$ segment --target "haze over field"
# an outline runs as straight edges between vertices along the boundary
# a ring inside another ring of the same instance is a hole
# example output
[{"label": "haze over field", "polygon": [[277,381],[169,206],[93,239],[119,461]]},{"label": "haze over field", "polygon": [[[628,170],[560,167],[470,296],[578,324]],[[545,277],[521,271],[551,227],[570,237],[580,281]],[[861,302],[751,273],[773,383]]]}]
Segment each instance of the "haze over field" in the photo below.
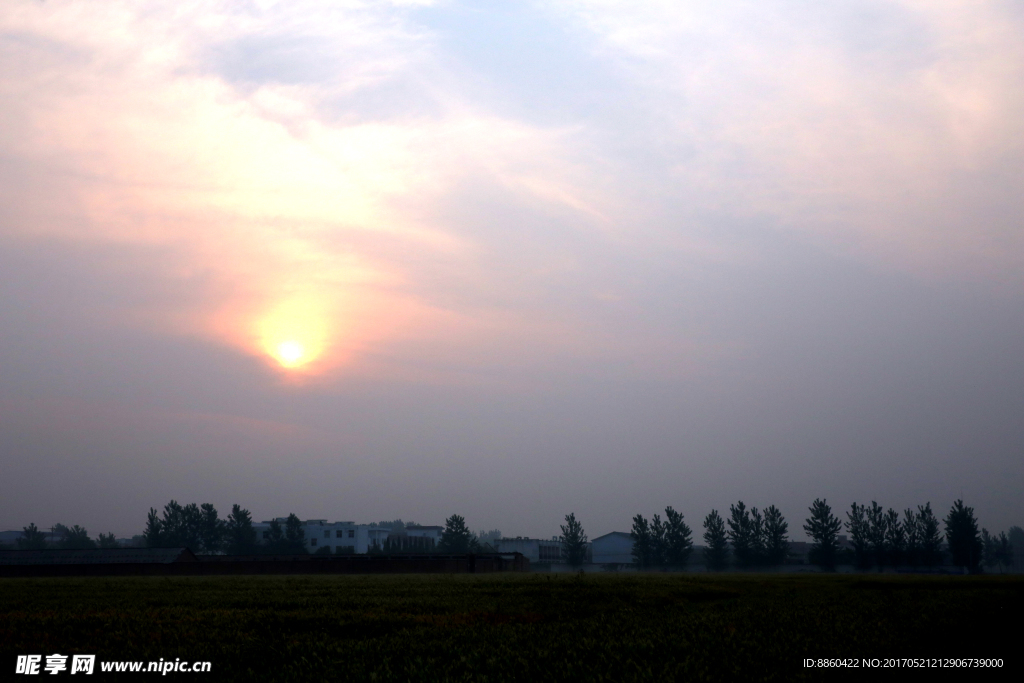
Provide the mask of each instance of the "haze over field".
[{"label": "haze over field", "polygon": [[706,512],[736,502],[780,506],[796,539],[811,501],[824,496],[836,510],[873,499],[899,510],[929,500],[940,515],[961,496],[992,531],[1024,521],[1024,42],[1024,4],[1010,0],[782,0],[775,3],[581,0],[492,3],[469,0],[160,2],[7,0],[0,16],[0,530],[62,522],[120,534],[140,533],[148,509],[170,500],[243,504],[258,520],[281,515],[365,521],[399,517],[434,524],[456,511],[474,528],[549,537],[571,510],[592,536],[629,528],[631,516],[674,506],[696,530]]}]

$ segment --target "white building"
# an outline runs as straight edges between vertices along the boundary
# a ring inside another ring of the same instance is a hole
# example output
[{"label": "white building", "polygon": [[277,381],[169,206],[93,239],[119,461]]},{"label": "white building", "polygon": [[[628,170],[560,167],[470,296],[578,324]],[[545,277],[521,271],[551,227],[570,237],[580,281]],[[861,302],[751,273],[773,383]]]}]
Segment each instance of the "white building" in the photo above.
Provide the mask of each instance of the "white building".
[{"label": "white building", "polygon": [[517,552],[522,554],[532,563],[562,563],[561,548],[561,543],[557,537],[547,540],[523,537],[501,538],[496,541],[496,550],[500,553],[508,553]]},{"label": "white building", "polygon": [[592,559],[593,564],[622,566],[634,564],[634,559],[632,555],[633,541],[631,534],[624,532],[610,532],[591,541]]},{"label": "white building", "polygon": [[[327,546],[332,554],[345,553],[365,554],[376,545],[381,549],[392,530],[388,528],[345,521],[328,522],[322,519],[302,521],[305,547],[311,554]],[[409,536],[432,538],[435,544],[439,541],[443,528],[435,526],[413,526],[406,527],[405,533]],[[253,524],[259,543],[268,540],[271,520]],[[275,518],[284,531],[287,518]]]}]

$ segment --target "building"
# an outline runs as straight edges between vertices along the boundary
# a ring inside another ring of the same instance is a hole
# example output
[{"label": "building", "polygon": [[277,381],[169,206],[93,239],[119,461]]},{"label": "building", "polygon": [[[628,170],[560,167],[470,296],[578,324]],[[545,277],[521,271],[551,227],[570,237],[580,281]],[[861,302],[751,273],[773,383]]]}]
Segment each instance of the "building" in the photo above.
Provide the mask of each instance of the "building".
[{"label": "building", "polygon": [[561,548],[561,543],[557,537],[553,537],[549,540],[521,537],[514,538],[501,538],[496,541],[496,550],[500,553],[508,553],[519,552],[533,564],[542,563],[562,563]]},{"label": "building", "polygon": [[632,554],[633,540],[630,533],[614,531],[591,540],[591,561],[595,564],[618,568],[619,567],[634,564],[634,559]]},{"label": "building", "polygon": [[[343,553],[365,554],[375,547],[382,549],[392,529],[375,525],[359,524],[349,521],[329,522],[323,519],[303,520],[302,525],[305,547],[312,554],[325,547],[329,548],[332,554]],[[404,534],[411,537],[432,539],[435,545],[440,539],[443,528],[438,526],[426,526],[412,525],[405,528]],[[253,524],[259,542],[266,542],[269,538],[270,520]],[[275,518],[284,530],[288,518]]]}]

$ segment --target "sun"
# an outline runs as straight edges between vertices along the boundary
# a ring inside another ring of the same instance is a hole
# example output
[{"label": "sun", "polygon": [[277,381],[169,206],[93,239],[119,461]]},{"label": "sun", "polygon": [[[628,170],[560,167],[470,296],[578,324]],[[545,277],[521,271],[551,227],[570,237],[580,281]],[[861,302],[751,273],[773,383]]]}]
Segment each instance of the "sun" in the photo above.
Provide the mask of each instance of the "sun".
[{"label": "sun", "polygon": [[285,367],[295,367],[302,364],[303,359],[306,354],[306,350],[302,343],[295,341],[285,341],[278,345],[276,352],[276,357],[280,364]]},{"label": "sun", "polygon": [[257,334],[261,348],[280,368],[291,371],[299,370],[308,371],[327,349],[329,336],[328,321],[331,317],[318,302],[307,300],[290,300],[281,303],[268,311],[258,323]]}]

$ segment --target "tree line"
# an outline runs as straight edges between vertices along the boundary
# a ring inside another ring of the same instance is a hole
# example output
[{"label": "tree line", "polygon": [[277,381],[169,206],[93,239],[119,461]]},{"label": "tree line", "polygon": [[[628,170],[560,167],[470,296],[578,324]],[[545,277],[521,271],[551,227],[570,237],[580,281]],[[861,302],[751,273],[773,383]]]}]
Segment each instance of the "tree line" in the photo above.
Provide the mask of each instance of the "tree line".
[{"label": "tree line", "polygon": [[[983,565],[991,569],[1008,568],[1013,562],[1013,536],[1024,545],[1024,531],[1019,526],[995,536],[979,526],[972,508],[957,500],[941,523],[928,503],[900,513],[891,508],[887,510],[874,501],[869,506],[853,503],[844,520],[833,514],[826,500],[816,498],[802,527],[811,540],[808,561],[826,571],[834,571],[839,564],[851,564],[862,570],[876,568],[881,572],[885,567],[932,568],[947,562],[966,571],[977,572]],[[721,571],[731,566],[742,569],[784,565],[789,555],[788,522],[774,504],[762,510],[739,501],[731,506],[726,519],[714,509],[703,519],[703,560],[710,571]],[[635,515],[630,533],[634,565],[639,569],[680,568],[687,565],[694,549],[691,530],[680,513],[668,506],[664,518],[655,513],[649,521],[641,514]],[[562,558],[571,566],[583,565],[588,539],[574,514],[570,513],[561,529]],[[841,547],[840,532],[846,527],[850,548]]]},{"label": "tree line", "polygon": [[33,522],[22,528],[22,536],[15,540],[15,548],[25,550],[37,550],[52,547],[63,549],[115,548],[119,546],[113,533],[100,533],[96,539],[90,538],[86,529],[76,525],[69,527],[60,523],[55,524],[52,529],[52,535],[56,536],[56,540],[48,539],[46,533],[38,528]]},{"label": "tree line", "polygon": [[980,530],[972,507],[967,506],[960,500],[955,501],[942,523],[944,533],[940,533],[940,522],[934,514],[929,503],[904,510],[902,515],[892,508],[885,510],[873,500],[870,506],[853,503],[844,522],[834,515],[825,500],[817,499],[809,509],[811,513],[804,528],[812,540],[811,561],[826,570],[834,570],[839,557],[839,529],[845,525],[852,547],[853,564],[860,569],[892,567],[931,568],[943,563],[947,559],[955,566],[970,572],[978,572],[982,565],[992,568],[1011,566],[1013,559],[1013,546],[1005,531],[994,537],[985,529]]},{"label": "tree line", "polygon": [[[994,535],[979,527],[973,509],[957,499],[941,523],[928,503],[899,512],[872,501],[870,506],[853,503],[842,521],[823,498],[814,500],[803,528],[812,541],[807,561],[831,572],[840,564],[851,564],[861,570],[886,567],[929,568],[948,562],[969,572],[1008,567],[1013,563],[1014,537],[1024,548],[1024,531],[1019,527]],[[143,536],[146,547],[187,547],[196,552],[210,554],[307,554],[302,521],[292,512],[281,525],[280,520],[272,520],[263,540],[258,538],[250,512],[236,503],[225,520],[211,503],[181,505],[172,499],[160,513],[151,507]],[[730,507],[727,519],[714,509],[703,519],[703,558],[710,571],[722,571],[731,565],[743,569],[782,565],[789,554],[788,523],[774,504],[762,510],[739,501]],[[694,548],[691,531],[682,514],[668,506],[663,520],[657,513],[649,520],[637,513],[630,532],[634,565],[644,570],[687,566]],[[400,520],[375,524],[396,531],[380,546],[371,547],[370,553],[458,553],[494,552],[500,530],[472,533],[461,515],[454,514],[447,519],[440,541],[404,535],[405,524]],[[31,523],[15,542],[18,549],[68,548],[118,548],[114,533],[102,534],[94,541],[83,527],[58,524],[52,528],[58,540],[48,542],[47,535]],[[577,568],[587,561],[588,540],[580,522],[570,512],[560,530],[562,560]],[[841,548],[840,531],[848,532],[849,548]],[[317,552],[331,552],[326,546]]]}]

